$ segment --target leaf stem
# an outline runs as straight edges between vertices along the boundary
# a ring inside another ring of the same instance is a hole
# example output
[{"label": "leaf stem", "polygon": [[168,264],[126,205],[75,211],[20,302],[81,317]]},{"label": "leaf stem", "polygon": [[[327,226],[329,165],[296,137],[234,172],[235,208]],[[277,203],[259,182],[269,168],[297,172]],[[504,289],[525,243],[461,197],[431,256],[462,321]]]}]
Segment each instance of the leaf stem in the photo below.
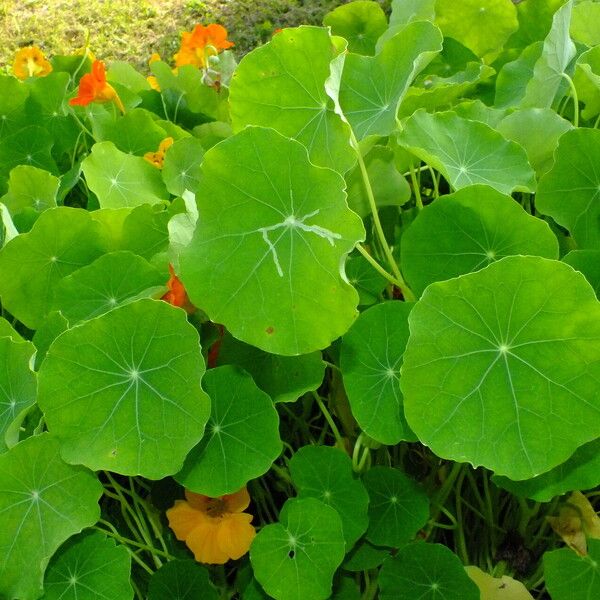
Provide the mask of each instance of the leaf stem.
[{"label": "leaf stem", "polygon": [[411,159],[410,166],[410,174],[411,180],[413,187],[413,191],[415,196],[416,206],[420,212],[423,208],[423,204],[421,195],[420,190],[420,183],[417,179],[413,162]]},{"label": "leaf stem", "polygon": [[573,125],[578,128],[579,124],[579,103],[577,91],[573,81],[568,74],[563,72],[562,77],[566,79],[569,85],[572,98],[573,99],[574,109]]},{"label": "leaf stem", "polygon": [[356,248],[359,252],[370,264],[377,272],[385,278],[391,283],[398,288],[402,289],[403,283],[390,274],[370,255],[366,249],[362,244],[358,243],[356,246]]},{"label": "leaf stem", "polygon": [[322,413],[330,427],[334,436],[340,447],[343,447],[344,442],[342,437],[331,415],[322,400],[318,393],[314,392],[312,394],[316,401]]}]

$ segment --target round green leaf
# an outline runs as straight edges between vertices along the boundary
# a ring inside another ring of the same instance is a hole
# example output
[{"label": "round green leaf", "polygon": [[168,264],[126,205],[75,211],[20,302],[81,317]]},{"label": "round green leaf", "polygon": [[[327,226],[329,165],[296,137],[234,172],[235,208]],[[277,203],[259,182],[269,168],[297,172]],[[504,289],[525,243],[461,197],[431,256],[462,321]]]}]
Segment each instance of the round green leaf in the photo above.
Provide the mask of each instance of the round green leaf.
[{"label": "round green leaf", "polygon": [[387,279],[380,275],[362,255],[355,255],[349,257],[346,263],[346,274],[350,283],[356,288],[359,294],[359,304],[363,306],[368,306],[376,303],[381,296],[388,283]]},{"label": "round green leaf", "polygon": [[7,450],[5,436],[11,424],[24,409],[34,404],[36,399],[37,386],[36,377],[32,371],[30,364],[35,348],[30,342],[18,341],[10,337],[0,337],[0,453]]},{"label": "round green leaf", "polygon": [[536,197],[536,208],[542,213],[550,216],[558,223],[568,229],[580,248],[600,248],[600,171],[597,167],[600,157],[600,131],[593,129],[576,129],[566,133],[560,138],[554,164],[551,170],[541,178]]},{"label": "round green leaf", "polygon": [[9,135],[19,128],[19,124],[24,118],[24,110],[25,104],[30,92],[30,87],[11,75],[0,74],[0,140]]},{"label": "round green leaf", "polygon": [[240,133],[222,142],[207,152],[203,164],[202,180],[197,196],[200,217],[192,242],[180,255],[181,277],[192,302],[204,310],[213,322],[223,323],[235,337],[269,352],[286,355],[304,354],[326,347],[347,329],[355,318],[358,294],[345,280],[339,266],[357,242],[365,237],[361,219],[347,208],[343,191],[344,181],[340,175],[330,170],[316,167],[309,162],[305,148],[296,141],[283,137],[271,129],[247,128]]},{"label": "round green leaf", "polygon": [[584,0],[573,6],[572,17],[570,25],[570,33],[575,40],[591,47],[596,46],[600,44],[600,27],[597,26],[600,21],[600,6],[593,0]]},{"label": "round green leaf", "polygon": [[511,198],[487,186],[477,185],[464,188],[453,194],[441,197],[421,211],[402,236],[401,243],[402,269],[408,283],[418,297],[430,283],[448,279],[480,269],[506,256],[519,254],[558,259],[558,241],[546,222],[530,215]]},{"label": "round green leaf", "polygon": [[249,374],[233,366],[228,365],[211,369],[204,376],[203,385],[211,400],[211,414],[206,427],[207,432],[200,444],[190,452],[182,470],[175,478],[189,490],[212,497],[216,497],[236,492],[249,481],[264,474],[281,452],[282,444],[279,435],[279,419],[271,398],[257,387]]},{"label": "round green leaf", "polygon": [[274,128],[282,134],[296,139],[308,149],[311,161],[318,165],[330,167],[342,173],[354,165],[356,159],[349,145],[350,133],[348,125],[335,113],[333,101],[327,95],[325,84],[331,73],[331,63],[338,54],[327,29],[303,26],[295,29],[285,29],[273,37],[271,41],[253,50],[242,59],[231,80],[230,97],[231,115],[234,131],[239,131],[247,125],[257,125]]},{"label": "round green leaf", "polygon": [[98,502],[103,492],[103,487],[92,472],[85,468],[64,464],[59,455],[59,445],[56,439],[46,433],[25,439],[0,457],[0,596],[25,600],[36,600],[42,593],[43,574],[50,558],[62,543],[72,535],[97,522],[100,516]]},{"label": "round green leaf", "polygon": [[411,336],[405,352],[401,378],[407,420],[421,441],[442,457],[483,466],[516,480],[534,477],[565,461],[579,446],[600,436],[600,399],[597,393],[597,383],[600,377],[600,306],[592,289],[582,275],[563,263],[536,257],[506,257],[478,272],[429,286],[409,316]]},{"label": "round green leaf", "polygon": [[58,311],[53,311],[49,313],[35,333],[32,340],[36,349],[34,369],[37,371],[45,357],[48,349],[54,340],[62,333],[69,328],[69,324],[66,318]]},{"label": "round green leaf", "polygon": [[540,41],[527,46],[516,59],[503,65],[497,77],[496,85],[495,102],[496,106],[504,108],[518,106],[522,101],[525,96],[527,89],[527,85],[532,79],[535,65],[541,56],[543,49],[543,43]]},{"label": "round green leaf", "polygon": [[368,524],[367,509],[369,501],[369,497],[363,483],[354,477],[352,462],[348,456],[337,448],[321,446],[304,446],[294,454],[289,464],[292,480],[298,491],[298,498],[316,498],[335,509],[341,518],[346,546],[347,552],[366,530]]},{"label": "round green leaf", "polygon": [[307,392],[317,390],[323,382],[325,365],[319,352],[315,352],[298,356],[282,356],[265,352],[235,339],[227,333],[223,338],[218,355],[218,365],[235,364],[250,373],[257,386],[269,395],[275,403],[282,402],[294,402]]},{"label": "round green leaf", "polygon": [[164,164],[162,172],[162,176],[168,191],[173,195],[182,196],[186,189],[195,193],[198,187],[200,175],[200,165],[203,159],[204,153],[204,149],[201,142],[197,139],[193,137],[186,137],[174,142],[165,155]]},{"label": "round green leaf", "polygon": [[0,278],[0,293],[3,307],[31,329],[37,328],[51,308],[52,296],[55,287],[60,280],[82,266],[90,263],[103,253],[104,240],[101,235],[101,228],[85,210],[65,207],[58,207],[42,212],[30,232],[15,237],[4,247],[0,250],[0,272],[11,275]]},{"label": "round green leaf", "polygon": [[588,555],[580,556],[571,549],[567,547],[544,553],[543,558],[544,572],[546,587],[553,600],[596,600],[600,595],[600,540],[588,539]]},{"label": "round green leaf", "polygon": [[597,297],[600,297],[600,250],[573,250],[563,257],[563,261],[582,273],[595,290]]},{"label": "round green leaf", "polygon": [[429,517],[429,502],[427,496],[417,483],[411,479],[398,469],[385,467],[373,467],[364,475],[363,480],[369,494],[370,501],[369,508],[369,525],[366,535],[366,539],[375,545],[394,547],[399,547],[414,538],[417,533],[426,523]]},{"label": "round green leaf", "polygon": [[152,575],[148,590],[148,600],[218,600],[220,596],[210,582],[208,571],[205,567],[192,560],[174,560],[165,564]]},{"label": "round green leaf", "polygon": [[27,208],[31,208],[39,213],[56,205],[56,197],[59,186],[59,179],[50,173],[33,166],[21,165],[14,168],[10,174],[8,184],[8,193],[0,199],[7,207],[13,216]]},{"label": "round green leaf", "polygon": [[359,140],[369,135],[387,136],[396,129],[396,114],[398,107],[412,80],[431,60],[442,48],[442,36],[438,28],[430,22],[412,22],[384,44],[377,56],[371,57],[349,54],[345,60],[339,95],[339,103],[354,132]]},{"label": "round green leaf", "polygon": [[545,473],[531,479],[520,481],[514,481],[502,476],[492,476],[495,484],[519,496],[533,499],[539,502],[548,502],[555,497],[571,491],[592,489],[600,483],[600,438],[579,447],[567,461]]},{"label": "round green leaf", "polygon": [[413,305],[402,302],[386,302],[373,306],[361,314],[343,338],[340,359],[340,363],[345,389],[347,393],[353,415],[364,432],[372,438],[384,444],[395,444],[402,440],[416,440],[405,419],[402,396],[399,385],[399,379],[402,357],[409,335],[407,317]]},{"label": "round green leaf", "polygon": [[137,206],[143,204],[154,204],[168,199],[169,195],[163,183],[160,170],[150,164],[141,157],[131,155],[121,151],[110,141],[94,144],[91,153],[82,161],[82,168],[89,188],[95,193],[102,208],[116,208]]},{"label": "round green leaf", "polygon": [[323,20],[324,25],[331,28],[332,34],[344,37],[348,42],[348,50],[354,53],[368,55],[375,55],[375,46],[378,39],[387,28],[387,20],[384,12],[380,5],[370,0],[359,0],[338,7],[326,15]]},{"label": "round green leaf", "polygon": [[523,148],[514,142],[507,140],[486,124],[461,118],[455,112],[444,112],[431,115],[420,109],[408,119],[398,137],[399,143],[407,148],[419,158],[440,171],[453,187],[457,189],[478,183],[489,185],[501,193],[510,194],[515,190],[530,192],[535,191],[535,177]]},{"label": "round green leaf", "polygon": [[479,57],[483,57],[496,55],[511,35],[518,29],[517,11],[514,3],[503,0],[461,0],[460,4],[453,0],[436,0],[435,9],[436,17],[435,21],[446,37],[454,38],[470,49]]},{"label": "round green leaf", "polygon": [[444,545],[419,542],[407,545],[399,550],[397,554],[384,563],[379,574],[380,600],[434,600],[480,600],[480,590],[468,576],[459,558]]},{"label": "round green leaf", "polygon": [[124,303],[142,295],[152,288],[156,291],[165,285],[168,275],[161,273],[143,258],[128,251],[123,251],[105,254],[89,265],[78,270],[61,280],[54,293],[53,306],[55,310],[60,310],[63,316],[72,324],[96,317]]},{"label": "round green leaf", "polygon": [[341,521],[336,511],[318,500],[311,498],[289,499],[285,504],[280,514],[280,522],[263,527],[254,540],[250,550],[250,558],[256,579],[268,594],[277,600],[325,600],[331,594],[333,575],[344,558],[344,541]]},{"label": "round green leaf", "polygon": [[47,426],[61,441],[61,453],[67,462],[84,464],[95,470],[105,469],[128,475],[140,475],[153,479],[172,474],[181,468],[185,456],[201,437],[209,412],[209,401],[199,385],[204,368],[196,330],[187,322],[185,312],[161,301],[142,299],[118,308],[66,331],[55,340],[40,368],[38,402],[45,415]]},{"label": "round green leaf", "polygon": [[134,592],[130,582],[131,558],[127,549],[101,533],[96,531],[82,533],[71,538],[65,542],[51,560],[45,576],[43,600],[79,600],[83,598],[87,600],[129,600],[133,598]]}]

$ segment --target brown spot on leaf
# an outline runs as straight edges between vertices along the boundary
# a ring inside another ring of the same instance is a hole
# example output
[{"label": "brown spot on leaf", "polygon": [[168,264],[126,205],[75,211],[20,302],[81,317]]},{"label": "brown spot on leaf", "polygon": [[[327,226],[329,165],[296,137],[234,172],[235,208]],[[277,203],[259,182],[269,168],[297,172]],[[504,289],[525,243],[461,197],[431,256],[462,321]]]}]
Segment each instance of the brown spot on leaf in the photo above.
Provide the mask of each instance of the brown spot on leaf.
[{"label": "brown spot on leaf", "polygon": [[265,329],[266,333],[270,335],[274,333],[274,327],[270,326]]}]

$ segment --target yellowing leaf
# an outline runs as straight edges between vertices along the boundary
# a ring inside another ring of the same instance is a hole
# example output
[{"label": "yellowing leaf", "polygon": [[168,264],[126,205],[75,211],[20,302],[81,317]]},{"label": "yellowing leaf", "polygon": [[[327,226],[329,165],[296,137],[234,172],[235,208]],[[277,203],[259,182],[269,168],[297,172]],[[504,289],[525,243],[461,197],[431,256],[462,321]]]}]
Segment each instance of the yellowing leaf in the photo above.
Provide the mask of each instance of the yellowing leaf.
[{"label": "yellowing leaf", "polygon": [[480,590],[481,594],[481,600],[533,600],[533,598],[522,583],[507,576],[503,576],[499,579],[494,577],[475,566],[467,566],[465,569],[469,577],[476,583]]}]

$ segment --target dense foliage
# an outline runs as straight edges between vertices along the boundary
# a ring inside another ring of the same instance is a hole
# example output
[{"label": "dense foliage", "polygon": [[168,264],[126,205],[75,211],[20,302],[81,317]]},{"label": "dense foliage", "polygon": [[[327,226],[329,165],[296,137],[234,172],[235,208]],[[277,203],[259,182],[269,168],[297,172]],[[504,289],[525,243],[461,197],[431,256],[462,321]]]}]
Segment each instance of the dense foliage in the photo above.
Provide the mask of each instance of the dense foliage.
[{"label": "dense foliage", "polygon": [[594,510],[600,482],[600,89],[600,4],[589,0],[394,0],[389,20],[377,2],[358,0],[327,14],[323,27],[284,28],[237,63],[226,30],[215,24],[184,32],[173,65],[154,55],[144,75],[123,61],[106,65],[90,53],[47,58],[35,47],[19,50],[11,75],[0,76],[0,589],[1,599],[107,598],[111,599],[274,598],[278,600],[516,599],[591,600],[600,596],[600,522]]}]

